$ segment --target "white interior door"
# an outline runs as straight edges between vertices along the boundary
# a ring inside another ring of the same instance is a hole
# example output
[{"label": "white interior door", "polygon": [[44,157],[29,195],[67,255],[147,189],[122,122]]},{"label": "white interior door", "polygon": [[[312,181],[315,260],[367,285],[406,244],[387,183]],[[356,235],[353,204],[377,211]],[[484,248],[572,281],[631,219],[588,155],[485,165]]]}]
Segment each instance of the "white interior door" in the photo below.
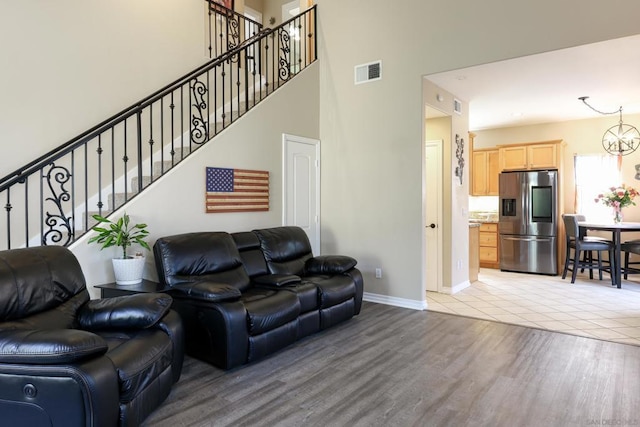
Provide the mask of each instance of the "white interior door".
[{"label": "white interior door", "polygon": [[308,235],[314,255],[320,255],[320,141],[292,135],[283,134],[283,225],[293,225],[301,227]]},{"label": "white interior door", "polygon": [[442,197],[442,182],[443,140],[434,140],[425,142],[425,182],[424,186],[425,220],[425,286],[427,291],[441,292],[443,287],[442,272],[442,255],[443,251],[442,244]]}]

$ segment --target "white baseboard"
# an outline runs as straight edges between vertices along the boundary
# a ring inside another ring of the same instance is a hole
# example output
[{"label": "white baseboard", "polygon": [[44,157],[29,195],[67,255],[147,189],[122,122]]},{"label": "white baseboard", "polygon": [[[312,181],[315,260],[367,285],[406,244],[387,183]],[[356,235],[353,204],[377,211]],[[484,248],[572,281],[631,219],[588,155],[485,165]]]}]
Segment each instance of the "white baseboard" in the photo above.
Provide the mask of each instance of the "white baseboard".
[{"label": "white baseboard", "polygon": [[427,306],[427,302],[426,299],[421,301],[387,296],[383,295],[364,292],[363,296],[363,300],[365,301],[395,306],[417,310],[426,310]]},{"label": "white baseboard", "polygon": [[471,286],[471,283],[467,280],[463,282],[456,285],[452,287],[444,287],[443,289],[443,293],[451,294],[452,295],[458,292]]}]

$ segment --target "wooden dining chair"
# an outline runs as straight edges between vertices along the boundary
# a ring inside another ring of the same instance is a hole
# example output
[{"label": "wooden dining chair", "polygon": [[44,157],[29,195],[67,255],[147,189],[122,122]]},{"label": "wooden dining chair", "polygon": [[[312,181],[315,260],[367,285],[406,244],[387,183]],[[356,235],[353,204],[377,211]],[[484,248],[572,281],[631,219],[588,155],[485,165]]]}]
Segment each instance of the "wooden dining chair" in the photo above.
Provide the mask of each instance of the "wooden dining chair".
[{"label": "wooden dining chair", "polygon": [[623,276],[625,280],[628,278],[628,274],[640,274],[640,268],[632,266],[640,266],[640,261],[630,261],[630,254],[640,255],[640,239],[626,241],[621,244],[621,252],[624,252],[624,259]]},{"label": "wooden dining chair", "polygon": [[[575,282],[578,269],[588,269],[590,279],[593,279],[593,270],[597,268],[599,275],[599,280],[603,279],[603,272],[608,272],[611,277],[612,285],[614,285],[614,276],[611,270],[611,262],[614,258],[614,245],[612,241],[603,238],[587,236],[580,228],[578,223],[585,220],[584,215],[574,214],[563,214],[562,216],[565,227],[566,241],[566,255],[564,268],[562,278],[565,279],[568,271],[572,271],[571,283]],[[607,251],[609,256],[607,261],[603,262],[601,254],[602,251]],[[597,261],[593,260],[593,252],[597,252]]]}]

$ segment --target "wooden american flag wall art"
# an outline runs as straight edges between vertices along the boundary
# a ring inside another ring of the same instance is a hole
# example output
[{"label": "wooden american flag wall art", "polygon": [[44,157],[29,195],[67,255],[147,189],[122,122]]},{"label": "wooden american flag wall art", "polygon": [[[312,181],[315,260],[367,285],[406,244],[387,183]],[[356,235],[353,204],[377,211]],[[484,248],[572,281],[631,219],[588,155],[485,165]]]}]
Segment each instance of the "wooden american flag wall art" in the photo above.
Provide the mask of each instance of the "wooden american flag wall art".
[{"label": "wooden american flag wall art", "polygon": [[269,172],[252,170],[211,167],[206,167],[206,192],[205,199],[206,213],[269,211]]}]

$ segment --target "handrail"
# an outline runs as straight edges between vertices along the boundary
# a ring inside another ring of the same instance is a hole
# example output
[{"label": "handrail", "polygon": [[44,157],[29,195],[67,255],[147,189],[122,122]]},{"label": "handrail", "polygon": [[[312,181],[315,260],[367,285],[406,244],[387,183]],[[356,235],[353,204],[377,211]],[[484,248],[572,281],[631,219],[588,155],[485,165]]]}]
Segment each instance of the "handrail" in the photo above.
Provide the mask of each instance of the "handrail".
[{"label": "handrail", "polygon": [[4,190],[9,186],[18,182],[25,173],[30,173],[40,168],[51,161],[56,159],[58,155],[63,155],[82,144],[85,140],[97,135],[100,131],[110,127],[116,122],[122,121],[124,118],[129,117],[145,106],[160,98],[163,94],[167,94],[173,89],[180,86],[194,77],[201,74],[206,71],[212,69],[215,65],[225,61],[243,51],[246,46],[251,44],[252,40],[248,40],[217,58],[212,59],[194,70],[182,76],[134,104],[128,107],[79,135],[64,143],[58,147],[39,157],[35,160],[7,175],[0,180],[0,192]]},{"label": "handrail", "polygon": [[[255,43],[255,39],[248,39],[233,49],[209,61],[192,71],[182,76],[134,104],[117,113],[104,121],[59,146],[31,162],[0,179],[0,192],[19,181],[22,175],[33,172],[55,159],[57,155],[63,155],[67,153],[82,144],[85,140],[97,135],[100,131],[110,127],[116,122],[122,121],[125,117],[130,117],[142,108],[152,103],[196,76],[211,69],[232,57],[236,56],[247,47]],[[275,28],[265,28],[255,38],[265,37],[278,29],[293,22],[296,18],[292,18]],[[315,5],[311,8],[315,9]]]},{"label": "handrail", "polygon": [[[0,192],[19,181],[24,173],[29,173],[47,163],[58,154],[64,155],[68,151],[64,149],[71,150],[86,139],[98,133],[100,129],[108,128],[111,124],[124,118],[125,115],[129,117],[141,108],[158,98],[161,94],[170,92],[171,89],[176,87],[207,70],[212,68],[221,61],[224,61],[240,52],[248,45],[252,43],[252,39],[248,39],[241,44],[217,57],[210,60],[201,66],[190,72],[182,76],[134,104],[117,113],[86,131],[59,146],[0,179]],[[260,26],[262,28],[260,24],[216,3],[214,9],[221,8],[225,9],[228,13],[232,13]],[[213,0],[205,0],[212,6]],[[260,37],[260,33],[253,37]]]},{"label": "handrail", "polygon": [[[315,5],[301,14],[273,28],[263,28],[255,35],[157,90],[150,95],[124,109],[0,179],[0,199],[6,212],[5,218],[0,217],[0,249],[11,248],[18,211],[24,211],[25,221],[17,229],[25,235],[18,247],[33,245],[34,228],[42,244],[69,244],[77,238],[76,229],[81,224],[84,231],[91,227],[88,218],[92,210],[107,215],[131,199],[181,160],[218,133],[316,59],[315,30]],[[296,30],[295,37],[288,33],[292,24]],[[41,216],[39,220],[28,219],[37,213]],[[130,178],[137,179],[128,189]],[[5,228],[7,242],[2,241]],[[85,216],[84,220],[78,220],[77,215]],[[68,232],[68,239],[59,236]],[[55,238],[45,236],[54,232]]]}]

